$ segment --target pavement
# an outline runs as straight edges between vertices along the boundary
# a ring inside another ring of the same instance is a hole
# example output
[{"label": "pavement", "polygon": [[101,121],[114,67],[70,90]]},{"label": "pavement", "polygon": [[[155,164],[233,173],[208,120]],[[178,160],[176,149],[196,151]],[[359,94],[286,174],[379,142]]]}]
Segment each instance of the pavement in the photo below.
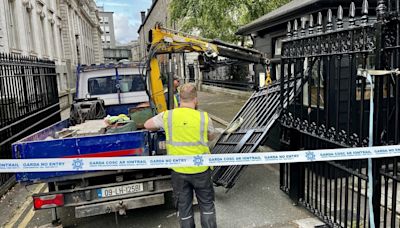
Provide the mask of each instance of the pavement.
[{"label": "pavement", "polygon": [[[279,165],[258,165],[247,167],[238,182],[228,193],[221,187],[216,188],[216,200],[217,220],[219,227],[240,228],[254,227],[311,228],[323,224],[304,208],[300,206],[295,206],[286,194],[279,189]],[[79,219],[74,218],[74,211],[68,208],[60,210],[63,227],[137,227],[174,228],[178,226],[175,210],[162,206],[157,206],[129,211],[126,216],[117,216],[110,214]],[[26,187],[18,184],[0,199],[0,227],[51,227],[51,214],[50,210],[33,211],[30,195],[35,192],[47,191],[46,185],[42,184],[31,185]],[[245,99],[221,93],[205,92],[199,92],[199,108],[225,121],[229,122],[241,108],[246,101]],[[195,216],[197,227],[201,227],[199,221],[199,214],[197,206],[195,206]],[[215,128],[224,128],[222,124],[214,122]],[[64,117],[68,116],[68,112],[62,112]]]}]

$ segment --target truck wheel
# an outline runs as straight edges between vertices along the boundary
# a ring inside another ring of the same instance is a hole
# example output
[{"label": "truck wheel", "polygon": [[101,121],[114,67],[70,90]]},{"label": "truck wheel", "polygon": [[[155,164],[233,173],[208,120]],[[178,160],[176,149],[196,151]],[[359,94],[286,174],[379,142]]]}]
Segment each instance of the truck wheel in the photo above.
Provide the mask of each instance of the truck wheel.
[{"label": "truck wheel", "polygon": [[176,209],[176,205],[175,200],[173,194],[173,192],[172,191],[164,193],[164,200],[165,200],[164,204],[165,208],[170,209]]}]

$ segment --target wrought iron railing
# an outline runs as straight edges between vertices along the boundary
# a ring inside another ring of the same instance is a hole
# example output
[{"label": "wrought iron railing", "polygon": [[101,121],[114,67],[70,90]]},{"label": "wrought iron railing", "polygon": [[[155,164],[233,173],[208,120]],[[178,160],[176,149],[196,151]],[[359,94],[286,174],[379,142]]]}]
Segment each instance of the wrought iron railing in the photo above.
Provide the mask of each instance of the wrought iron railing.
[{"label": "wrought iron railing", "polygon": [[249,70],[249,65],[241,62],[234,62],[230,63],[229,61],[223,61],[207,71],[203,72],[202,84],[231,89],[237,90],[248,91],[253,91],[255,87],[254,75],[250,75]]},{"label": "wrought iron railing", "polygon": [[223,80],[217,80],[203,79],[202,82],[202,84],[207,85],[218,87],[220,87],[230,89],[245,91],[250,91],[254,90],[254,83],[244,82],[238,82]]},{"label": "wrought iron railing", "polygon": [[[371,69],[392,71],[400,67],[400,24],[398,18],[400,11],[399,1],[388,1],[380,0],[376,2],[376,15],[371,16],[368,1],[363,0],[360,18],[356,14],[356,7],[354,3],[349,4],[348,17],[343,16],[344,9],[340,6],[336,9],[331,9],[307,16],[309,20],[295,20],[288,23],[288,35],[282,46],[281,75],[286,75],[290,78],[302,80],[304,85],[300,90],[293,104],[284,109],[280,120],[282,127],[282,142],[290,149],[313,149],[368,146],[370,87],[365,78],[358,75],[358,69],[367,70]],[[366,188],[368,182],[366,160],[320,162],[307,164],[281,164],[281,187],[294,201],[299,202],[332,227],[369,227],[367,198],[372,196],[375,223],[377,227],[398,227],[400,210],[397,204],[399,177],[399,169],[398,158],[373,160],[373,175],[374,195],[368,197]],[[385,75],[374,77],[374,120],[373,145],[399,144],[400,136],[400,99],[400,91],[399,74],[389,73]],[[281,107],[285,107],[286,99],[281,94]],[[283,76],[281,81],[282,89],[287,82]]]},{"label": "wrought iron railing", "polygon": [[[60,111],[57,85],[57,81],[54,62],[30,57],[23,57],[18,55],[6,54],[0,53],[0,159],[11,158],[11,144],[17,140],[53,123],[57,122],[60,118],[59,109]],[[12,175],[8,174],[0,173],[0,196],[9,187],[12,182]]]}]

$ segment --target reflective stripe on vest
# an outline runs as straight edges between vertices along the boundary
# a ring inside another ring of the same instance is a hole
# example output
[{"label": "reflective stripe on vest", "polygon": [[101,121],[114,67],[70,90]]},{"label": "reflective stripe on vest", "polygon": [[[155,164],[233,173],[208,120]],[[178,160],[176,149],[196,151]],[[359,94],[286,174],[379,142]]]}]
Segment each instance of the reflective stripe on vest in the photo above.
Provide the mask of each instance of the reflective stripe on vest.
[{"label": "reflective stripe on vest", "polygon": [[174,95],[174,107],[177,108],[179,107],[179,105],[176,95]]},{"label": "reflective stripe on vest", "polygon": [[[163,117],[166,136],[167,150],[169,155],[195,155],[207,153],[210,153],[207,143],[208,141],[207,131],[208,127],[208,114],[204,112],[200,112],[196,110],[188,108],[177,108],[165,112]],[[189,167],[171,168],[175,171],[180,173],[191,174],[200,173],[205,171],[209,168],[206,166],[201,166],[197,167]]]}]

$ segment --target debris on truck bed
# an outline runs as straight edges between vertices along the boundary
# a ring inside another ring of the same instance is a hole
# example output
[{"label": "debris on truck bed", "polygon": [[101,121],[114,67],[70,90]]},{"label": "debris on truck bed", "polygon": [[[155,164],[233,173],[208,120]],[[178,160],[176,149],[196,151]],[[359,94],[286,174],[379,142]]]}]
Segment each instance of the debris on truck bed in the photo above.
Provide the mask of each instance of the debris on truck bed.
[{"label": "debris on truck bed", "polygon": [[83,136],[96,135],[104,133],[104,129],[106,126],[106,125],[103,119],[99,119],[101,120],[86,120],[85,122],[78,125],[72,126],[67,129],[74,131],[75,131],[77,136]]}]

